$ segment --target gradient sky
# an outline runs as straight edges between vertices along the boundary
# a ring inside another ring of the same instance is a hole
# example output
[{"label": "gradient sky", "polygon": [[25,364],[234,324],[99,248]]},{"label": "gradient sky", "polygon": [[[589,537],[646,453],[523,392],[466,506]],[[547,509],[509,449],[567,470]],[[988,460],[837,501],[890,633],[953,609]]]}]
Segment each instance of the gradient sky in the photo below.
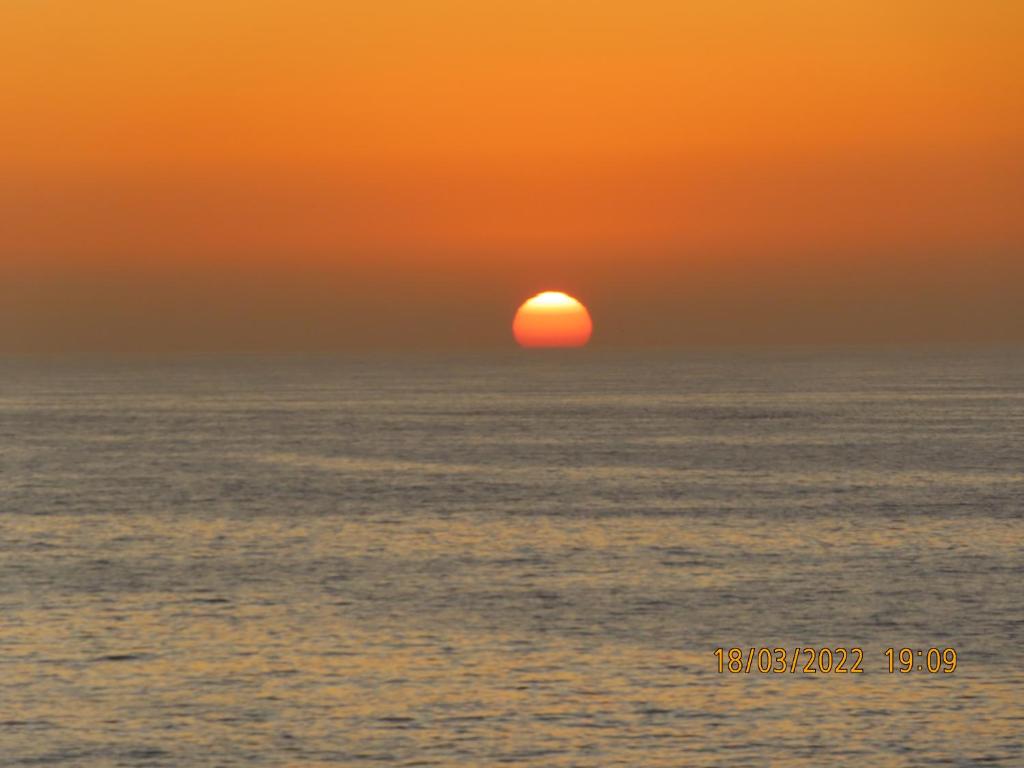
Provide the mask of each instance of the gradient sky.
[{"label": "gradient sky", "polygon": [[327,351],[370,346],[513,346],[509,325],[518,302],[543,289],[566,290],[591,307],[598,344],[1024,341],[1024,3],[1011,0],[358,0],[2,0],[0,15],[0,354],[254,352]]}]

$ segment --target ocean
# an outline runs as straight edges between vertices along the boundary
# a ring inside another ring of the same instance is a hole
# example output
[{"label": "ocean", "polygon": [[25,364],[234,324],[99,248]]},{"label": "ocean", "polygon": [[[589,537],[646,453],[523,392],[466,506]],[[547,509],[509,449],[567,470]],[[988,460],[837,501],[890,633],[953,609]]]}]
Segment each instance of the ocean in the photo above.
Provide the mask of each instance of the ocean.
[{"label": "ocean", "polygon": [[[1024,349],[571,350],[570,351],[185,360],[170,362],[5,362],[0,365],[0,766],[632,766],[1024,766]],[[825,671],[824,649],[862,652],[861,673]],[[889,672],[888,649],[911,649],[911,672]],[[929,672],[933,650],[956,653],[956,669]],[[786,655],[783,671],[758,671],[763,649]],[[732,648],[739,648],[741,672],[718,671]],[[816,672],[788,662],[809,648]]]}]

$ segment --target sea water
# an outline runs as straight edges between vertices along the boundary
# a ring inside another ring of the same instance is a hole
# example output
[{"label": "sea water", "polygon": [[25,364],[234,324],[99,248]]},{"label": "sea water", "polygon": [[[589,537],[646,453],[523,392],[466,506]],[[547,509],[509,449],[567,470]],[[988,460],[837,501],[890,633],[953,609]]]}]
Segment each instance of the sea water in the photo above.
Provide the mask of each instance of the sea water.
[{"label": "sea water", "polygon": [[[1024,761],[1024,355],[1021,349],[593,351],[156,362],[8,362],[0,365],[0,765],[142,766],[316,765],[441,766],[1022,766]],[[861,648],[863,673],[719,672],[715,650]],[[887,649],[956,649],[956,671],[888,673]]]}]

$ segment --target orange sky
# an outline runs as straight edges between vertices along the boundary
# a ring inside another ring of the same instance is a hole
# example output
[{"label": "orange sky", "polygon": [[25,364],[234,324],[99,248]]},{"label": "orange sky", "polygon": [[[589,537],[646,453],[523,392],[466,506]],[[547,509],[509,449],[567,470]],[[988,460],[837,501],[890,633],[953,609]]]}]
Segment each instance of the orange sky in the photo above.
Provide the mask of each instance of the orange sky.
[{"label": "orange sky", "polygon": [[0,353],[323,351],[360,346],[511,345],[510,319],[520,301],[544,288],[564,289],[586,301],[595,318],[595,344],[927,341],[1024,341],[1024,5],[1014,0],[487,0],[3,0],[0,17]]}]

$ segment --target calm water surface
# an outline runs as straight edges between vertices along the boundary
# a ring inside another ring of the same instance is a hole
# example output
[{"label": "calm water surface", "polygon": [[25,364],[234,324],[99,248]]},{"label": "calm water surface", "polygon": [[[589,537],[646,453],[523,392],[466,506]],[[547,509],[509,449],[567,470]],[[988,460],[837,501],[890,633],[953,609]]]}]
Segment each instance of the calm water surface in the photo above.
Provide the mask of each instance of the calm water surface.
[{"label": "calm water surface", "polygon": [[[477,359],[267,360],[116,365],[0,364],[0,765],[144,766],[312,765],[447,766],[1023,766],[1024,739],[1024,351],[839,351],[521,354]],[[716,646],[862,646],[864,674],[717,674]],[[960,666],[952,675],[888,675],[883,648],[956,648]]]}]

